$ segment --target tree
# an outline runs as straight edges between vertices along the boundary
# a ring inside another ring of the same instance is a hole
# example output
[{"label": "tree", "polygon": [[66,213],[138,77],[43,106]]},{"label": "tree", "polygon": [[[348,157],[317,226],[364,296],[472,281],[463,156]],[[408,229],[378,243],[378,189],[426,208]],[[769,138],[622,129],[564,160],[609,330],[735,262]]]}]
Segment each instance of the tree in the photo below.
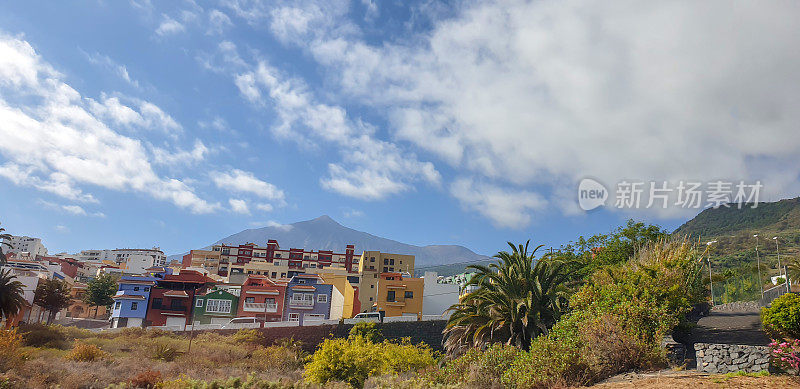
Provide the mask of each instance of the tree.
[{"label": "tree", "polygon": [[566,310],[569,275],[566,271],[567,263],[552,258],[548,254],[537,260],[534,253],[543,246],[538,246],[529,254],[529,241],[518,246],[508,242],[513,252],[500,252],[495,256],[499,261],[488,266],[471,265],[467,267],[477,272],[467,284],[479,286],[477,290],[464,296],[461,301],[450,308],[452,313],[445,330],[446,340],[445,345],[450,352],[495,341],[503,341],[527,351],[533,338],[546,333]]},{"label": "tree", "polygon": [[12,237],[11,234],[3,233],[6,230],[0,226],[0,264],[6,264],[7,260],[6,254],[2,247],[7,245],[8,249],[14,249],[10,242]]},{"label": "tree", "polygon": [[12,274],[10,270],[8,271],[0,269],[0,319],[5,318],[7,319],[17,314],[22,309],[26,302],[23,296],[24,292],[24,286],[20,281],[14,280],[16,276]]},{"label": "tree", "polygon": [[48,313],[47,324],[51,324],[54,319],[57,312],[69,306],[71,301],[70,292],[70,286],[64,281],[53,279],[49,279],[40,282],[36,289],[34,299],[34,303],[45,309]]},{"label": "tree", "polygon": [[792,285],[800,283],[800,261],[796,258],[792,258],[786,266],[787,276],[789,281]]},{"label": "tree", "polygon": [[118,289],[116,277],[110,274],[104,273],[92,280],[88,283],[86,293],[83,297],[84,302],[89,305],[95,307],[95,313],[94,317],[96,318],[99,306],[103,306],[110,307],[114,302],[113,297]]}]

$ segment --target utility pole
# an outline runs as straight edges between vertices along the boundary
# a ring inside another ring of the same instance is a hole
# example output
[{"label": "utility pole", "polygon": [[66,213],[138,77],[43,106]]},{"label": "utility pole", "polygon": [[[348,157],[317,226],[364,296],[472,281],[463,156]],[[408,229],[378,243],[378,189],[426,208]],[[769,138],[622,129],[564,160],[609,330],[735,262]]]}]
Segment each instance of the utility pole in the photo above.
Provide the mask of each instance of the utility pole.
[{"label": "utility pole", "polygon": [[[782,266],[781,266],[779,249],[778,242],[778,237],[776,236],[772,238],[775,240],[776,246],[776,251],[777,259],[778,263],[779,277],[781,276],[781,272]],[[788,274],[784,273],[784,284],[787,285],[787,294],[788,292]]]},{"label": "utility pole", "polygon": [[754,234],[756,235],[753,235],[756,240],[756,250],[757,262],[759,279],[760,289],[762,300],[764,296],[763,284],[762,275],[761,277],[760,259],[758,249],[758,234]]}]

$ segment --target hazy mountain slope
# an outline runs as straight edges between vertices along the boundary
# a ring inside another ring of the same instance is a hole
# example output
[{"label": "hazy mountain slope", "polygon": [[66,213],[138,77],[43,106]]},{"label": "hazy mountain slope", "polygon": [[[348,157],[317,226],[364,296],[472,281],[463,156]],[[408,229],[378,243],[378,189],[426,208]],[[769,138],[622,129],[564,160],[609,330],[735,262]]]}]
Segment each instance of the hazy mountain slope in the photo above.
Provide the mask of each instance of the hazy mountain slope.
[{"label": "hazy mountain slope", "polygon": [[462,246],[454,245],[440,245],[418,246],[403,243],[356,230],[343,226],[326,215],[311,220],[294,223],[289,225],[248,229],[219,240],[213,244],[241,244],[250,242],[260,245],[266,245],[268,239],[276,239],[282,248],[303,248],[317,250],[332,250],[336,252],[344,252],[346,244],[355,244],[356,254],[366,250],[375,250],[394,253],[416,255],[416,268],[437,265],[481,261],[488,257],[477,254]]},{"label": "hazy mountain slope", "polygon": [[736,206],[704,209],[701,213],[678,228],[675,234],[708,237],[715,237],[723,235],[733,235],[745,231],[765,231],[778,232],[790,230],[800,230],[800,198],[794,198],[771,203],[760,203],[756,208],[752,208],[748,205],[739,210]]}]

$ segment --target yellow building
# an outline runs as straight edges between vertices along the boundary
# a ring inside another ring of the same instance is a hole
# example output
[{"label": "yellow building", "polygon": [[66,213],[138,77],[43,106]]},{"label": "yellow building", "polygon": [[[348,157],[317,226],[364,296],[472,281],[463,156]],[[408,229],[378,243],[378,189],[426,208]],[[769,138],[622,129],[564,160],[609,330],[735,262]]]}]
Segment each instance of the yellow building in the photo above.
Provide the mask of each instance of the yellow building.
[{"label": "yellow building", "polygon": [[360,312],[360,303],[357,301],[356,288],[351,285],[347,275],[330,273],[319,273],[320,276],[325,284],[331,284],[343,295],[344,299],[342,318],[351,318],[356,314]]},{"label": "yellow building", "polygon": [[385,313],[385,317],[408,316],[415,316],[421,318],[423,306],[424,278],[412,278],[409,273],[386,273],[381,273],[378,279],[376,310]]},{"label": "yellow building", "polygon": [[358,292],[361,305],[360,312],[368,312],[378,300],[378,283],[380,274],[384,273],[405,272],[413,275],[414,269],[415,257],[412,255],[403,255],[399,254],[383,253],[379,251],[364,251],[359,261],[359,273],[361,277]]}]

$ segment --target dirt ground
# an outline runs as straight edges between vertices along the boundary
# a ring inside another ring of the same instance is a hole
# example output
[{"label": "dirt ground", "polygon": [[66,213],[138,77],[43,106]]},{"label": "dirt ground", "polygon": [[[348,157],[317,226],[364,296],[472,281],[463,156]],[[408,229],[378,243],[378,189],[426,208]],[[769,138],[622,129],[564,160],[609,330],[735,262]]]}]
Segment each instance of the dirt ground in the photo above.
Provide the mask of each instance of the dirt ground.
[{"label": "dirt ground", "polygon": [[634,389],[673,388],[698,389],[703,388],[783,388],[800,388],[800,378],[789,376],[764,376],[760,377],[742,376],[709,375],[692,371],[662,371],[658,372],[641,374],[633,373],[625,374],[613,377],[599,384],[592,386],[592,388],[615,389],[629,388]]}]

